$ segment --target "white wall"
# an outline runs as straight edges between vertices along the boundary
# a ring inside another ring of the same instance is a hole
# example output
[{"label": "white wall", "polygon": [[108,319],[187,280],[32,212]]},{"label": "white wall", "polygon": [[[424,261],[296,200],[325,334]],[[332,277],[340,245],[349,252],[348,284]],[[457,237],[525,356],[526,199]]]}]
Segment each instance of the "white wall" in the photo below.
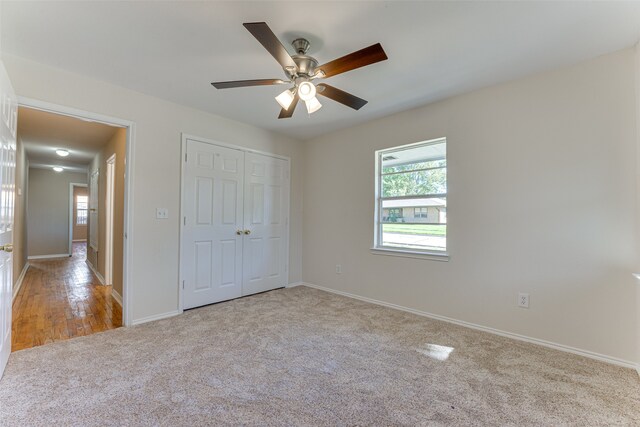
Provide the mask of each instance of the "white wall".
[{"label": "white wall", "polygon": [[[638,211],[636,205],[636,114],[634,90],[634,50],[628,49],[568,68],[473,92],[315,139],[305,144],[303,279],[310,283],[514,333],[571,346],[632,362],[637,360],[637,289],[631,274],[638,266],[638,236],[634,233]],[[374,150],[441,137],[448,137],[448,262],[402,258],[372,254],[374,194]],[[516,307],[517,292],[530,292],[530,310]],[[342,264],[342,275],[335,274],[335,264]]]},{"label": "white wall", "polygon": [[[178,310],[178,259],[179,237],[180,159],[181,132],[197,135],[216,140],[291,157],[292,176],[290,257],[289,280],[293,282],[301,281],[301,226],[302,190],[301,148],[296,141],[264,130],[168,102],[82,76],[55,69],[21,58],[5,54],[3,58],[17,95],[129,120],[136,123],[133,162],[133,188],[132,195],[133,205],[132,232],[131,299],[130,311],[133,321]],[[170,220],[155,220],[155,207],[168,207]]]}]

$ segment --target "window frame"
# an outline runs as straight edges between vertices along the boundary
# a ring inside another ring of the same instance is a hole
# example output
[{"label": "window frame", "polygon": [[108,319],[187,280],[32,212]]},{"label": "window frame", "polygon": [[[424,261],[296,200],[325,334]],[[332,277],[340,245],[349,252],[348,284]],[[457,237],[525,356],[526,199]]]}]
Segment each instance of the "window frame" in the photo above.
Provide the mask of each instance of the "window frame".
[{"label": "window frame", "polygon": [[[412,149],[421,146],[425,146],[439,144],[443,143],[448,144],[446,137],[437,138],[388,148],[375,151],[375,197],[374,220],[374,236],[373,245],[370,249],[372,254],[395,256],[442,261],[449,261],[449,240],[446,241],[446,250],[442,251],[438,250],[424,250],[413,248],[405,248],[382,245],[383,226],[384,222],[382,219],[383,209],[382,185],[383,181],[382,176],[382,162],[383,157],[395,152]],[[446,194],[430,194],[424,198],[434,198],[443,197],[448,199],[448,184]],[[448,146],[446,152],[447,182],[448,180],[448,167],[449,161]],[[410,196],[398,197],[398,199],[407,198],[415,198],[415,195]]]}]

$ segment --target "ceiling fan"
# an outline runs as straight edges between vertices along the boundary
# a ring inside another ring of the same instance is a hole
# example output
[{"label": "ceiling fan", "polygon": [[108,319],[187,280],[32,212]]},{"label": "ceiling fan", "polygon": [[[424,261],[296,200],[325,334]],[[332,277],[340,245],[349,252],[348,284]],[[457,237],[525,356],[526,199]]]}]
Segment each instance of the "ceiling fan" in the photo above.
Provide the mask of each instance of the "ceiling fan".
[{"label": "ceiling fan", "polygon": [[321,65],[316,59],[306,54],[310,46],[309,41],[303,38],[299,38],[293,41],[292,45],[297,53],[291,56],[265,22],[243,23],[246,29],[255,37],[276,60],[282,67],[288,80],[278,79],[268,79],[216,82],[210,83],[218,89],[254,86],[290,84],[295,85],[277,96],[276,100],[282,108],[278,118],[291,118],[299,100],[304,100],[309,115],[322,107],[315,94],[324,96],[359,111],[368,101],[324,83],[314,85],[313,80],[326,78],[388,59],[380,43],[370,46]]}]

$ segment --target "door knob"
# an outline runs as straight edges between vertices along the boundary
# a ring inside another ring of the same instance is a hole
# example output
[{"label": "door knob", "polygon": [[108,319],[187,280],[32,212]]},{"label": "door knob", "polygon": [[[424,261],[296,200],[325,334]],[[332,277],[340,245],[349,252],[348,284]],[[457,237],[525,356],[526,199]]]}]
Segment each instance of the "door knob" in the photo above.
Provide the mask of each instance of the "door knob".
[{"label": "door knob", "polygon": [[244,230],[244,234],[247,235],[248,235],[252,232],[249,230]]},{"label": "door knob", "polygon": [[241,230],[237,230],[236,233],[238,235],[242,235],[243,233],[243,231]]},{"label": "door knob", "polygon": [[11,253],[13,250],[13,245],[11,244],[5,244],[7,245],[0,246],[0,250],[2,250]]}]

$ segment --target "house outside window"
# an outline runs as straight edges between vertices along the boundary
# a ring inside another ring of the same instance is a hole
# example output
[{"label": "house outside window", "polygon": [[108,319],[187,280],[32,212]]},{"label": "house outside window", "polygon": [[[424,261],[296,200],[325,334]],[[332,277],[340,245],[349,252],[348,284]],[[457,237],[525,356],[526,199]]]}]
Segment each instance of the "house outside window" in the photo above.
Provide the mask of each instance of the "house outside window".
[{"label": "house outside window", "polygon": [[446,138],[439,139],[385,149],[376,152],[376,223],[374,241],[374,249],[385,250],[396,252],[419,253],[438,255],[446,255],[447,245],[446,239],[447,231],[446,211],[447,199],[447,173]]}]

